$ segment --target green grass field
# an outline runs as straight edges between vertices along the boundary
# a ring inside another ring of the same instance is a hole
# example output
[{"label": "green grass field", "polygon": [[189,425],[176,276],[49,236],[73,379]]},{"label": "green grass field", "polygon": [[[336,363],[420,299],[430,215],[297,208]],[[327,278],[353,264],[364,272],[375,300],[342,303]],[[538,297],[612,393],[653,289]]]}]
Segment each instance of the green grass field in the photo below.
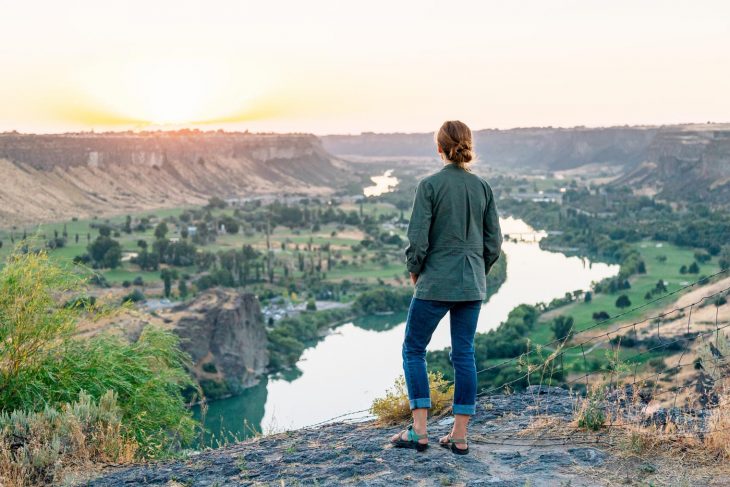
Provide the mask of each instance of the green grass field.
[{"label": "green grass field", "polygon": [[[403,274],[403,266],[399,256],[389,255],[384,259],[376,257],[376,252],[360,251],[367,256],[364,261],[350,249],[365,237],[358,228],[347,225],[326,224],[316,232],[305,229],[291,229],[281,226],[274,227],[270,239],[276,257],[296,260],[296,244],[303,252],[309,243],[316,247],[329,243],[349,265],[337,265],[327,273],[327,279],[337,281],[348,279],[354,282],[374,282],[379,279],[390,280]],[[86,253],[89,240],[93,241],[98,236],[98,229],[91,226],[105,223],[123,224],[127,216],[122,215],[108,218],[70,220],[12,229],[0,229],[0,240],[3,244],[0,250],[0,265],[11,252],[14,246],[10,239],[12,234],[17,245],[24,233],[29,237],[36,235],[43,241],[53,238],[55,231],[59,236],[68,235],[65,247],[48,251],[52,258],[70,264],[74,257]],[[227,234],[219,235],[214,243],[198,247],[202,250],[213,252],[224,250],[239,250],[245,245],[251,245],[259,251],[265,251],[265,238],[260,232],[248,237],[240,232],[233,235]],[[110,283],[116,284],[142,277],[147,284],[160,281],[159,272],[141,271],[137,266],[124,261],[118,269],[100,271]],[[154,240],[154,224],[145,232],[121,233],[113,238],[119,241],[124,252],[139,252],[138,241],[145,240],[150,246]],[[363,208],[364,214],[377,218],[381,215],[397,215],[398,211],[394,206],[386,203],[366,203]],[[175,208],[141,212],[131,214],[134,221],[147,217],[165,218],[171,216],[178,216],[189,207]],[[234,208],[212,210],[213,216],[232,215]],[[359,212],[360,207],[356,204],[343,204],[338,208],[346,212],[354,210]],[[179,230],[173,225],[169,225],[168,237],[179,237]],[[274,274],[280,277],[284,272],[281,267],[276,267]],[[195,268],[180,269],[184,273],[194,274]],[[406,233],[402,230],[393,231],[404,239]],[[283,242],[287,250],[280,250]]]},{"label": "green grass field", "polygon": [[[632,288],[612,294],[602,293],[593,295],[592,301],[587,303],[582,300],[557,309],[545,316],[532,337],[535,342],[543,344],[554,340],[553,333],[549,326],[549,318],[558,314],[574,317],[576,333],[596,324],[592,316],[594,312],[606,311],[610,316],[614,316],[634,307],[648,303],[644,296],[654,288],[659,280],[663,280],[668,292],[675,291],[702,277],[720,271],[716,258],[701,265],[699,274],[680,274],[680,266],[694,263],[694,249],[680,248],[670,244],[643,241],[634,245],[643,257],[646,265],[646,274],[636,275],[629,279]],[[674,298],[667,298],[625,315],[617,321],[612,320],[610,324],[631,322],[650,316],[671,303]],[[624,310],[616,308],[616,299],[622,294],[628,295],[632,305]],[[662,262],[662,256],[667,258]],[[655,295],[654,299],[662,295]]]}]

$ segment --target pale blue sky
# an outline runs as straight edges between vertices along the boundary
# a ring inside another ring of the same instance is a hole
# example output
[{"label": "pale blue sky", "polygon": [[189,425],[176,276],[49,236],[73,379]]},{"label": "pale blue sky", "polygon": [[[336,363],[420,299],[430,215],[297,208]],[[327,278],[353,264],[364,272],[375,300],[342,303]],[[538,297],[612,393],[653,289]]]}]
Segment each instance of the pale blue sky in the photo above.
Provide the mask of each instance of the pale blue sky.
[{"label": "pale blue sky", "polygon": [[730,121],[730,1],[454,1],[239,1],[231,0],[185,1],[0,1],[0,107],[0,130],[49,131],[185,125],[261,130],[349,133],[364,131],[423,131],[435,129],[445,118],[460,118],[475,128],[550,125],[558,126]]}]

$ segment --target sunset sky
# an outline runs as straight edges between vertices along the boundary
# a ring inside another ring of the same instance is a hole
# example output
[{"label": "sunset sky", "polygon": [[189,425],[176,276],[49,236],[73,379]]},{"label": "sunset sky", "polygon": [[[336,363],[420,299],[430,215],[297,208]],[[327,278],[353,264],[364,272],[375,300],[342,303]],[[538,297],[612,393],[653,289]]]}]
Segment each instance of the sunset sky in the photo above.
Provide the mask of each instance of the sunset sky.
[{"label": "sunset sky", "polygon": [[475,128],[530,126],[653,124],[730,120],[730,1],[589,1],[389,1],[176,0],[74,1],[0,0],[0,131],[51,132],[74,130],[110,130],[190,127],[357,134],[362,131],[432,131],[445,119],[460,118]]}]

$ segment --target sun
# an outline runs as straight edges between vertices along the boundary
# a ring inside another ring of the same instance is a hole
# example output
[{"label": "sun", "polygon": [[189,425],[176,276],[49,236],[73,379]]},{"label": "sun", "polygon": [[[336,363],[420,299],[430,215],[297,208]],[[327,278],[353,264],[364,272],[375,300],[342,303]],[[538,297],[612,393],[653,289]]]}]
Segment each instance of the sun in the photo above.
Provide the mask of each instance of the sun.
[{"label": "sun", "polygon": [[242,93],[245,87],[240,85],[232,89],[224,69],[204,60],[180,58],[159,59],[131,62],[123,66],[113,66],[99,67],[86,75],[83,84],[85,93],[91,96],[95,104],[123,119],[140,120],[147,124],[160,126],[202,123],[227,115],[233,107],[238,107],[249,98]]},{"label": "sun", "polygon": [[121,107],[128,115],[157,124],[183,124],[197,121],[213,115],[205,112],[211,107],[216,88],[216,81],[212,73],[204,68],[190,63],[161,61],[153,64],[145,64],[135,67],[130,74],[127,107]]}]

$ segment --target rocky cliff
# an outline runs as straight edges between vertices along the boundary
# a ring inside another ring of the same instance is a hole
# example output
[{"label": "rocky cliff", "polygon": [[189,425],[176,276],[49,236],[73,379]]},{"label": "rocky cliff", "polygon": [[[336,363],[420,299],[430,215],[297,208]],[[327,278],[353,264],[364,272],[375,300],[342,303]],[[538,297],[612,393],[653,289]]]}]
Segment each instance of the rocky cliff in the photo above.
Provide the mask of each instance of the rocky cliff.
[{"label": "rocky cliff", "polygon": [[298,192],[310,194],[326,194],[350,179],[343,163],[324,149],[316,136],[303,134],[289,135],[181,131],[173,132],[44,135],[0,134],[0,171],[3,183],[0,187],[0,226],[80,216],[120,213],[143,209],[203,203],[211,196],[226,197],[243,196],[260,193]]},{"label": "rocky cliff", "polygon": [[[499,168],[533,168],[553,170],[567,169],[589,164],[633,165],[645,160],[647,151],[657,131],[654,127],[629,127],[577,128],[525,128],[506,130],[480,130],[474,132],[475,143],[480,159],[489,165]],[[336,135],[323,137],[323,146],[333,153],[341,155],[382,156],[434,156],[433,134],[428,133],[414,134],[385,134],[365,133],[357,136],[342,136]]]},{"label": "rocky cliff", "polygon": [[[699,201],[724,205],[730,204],[730,124],[702,124],[652,127],[573,128],[546,128],[499,130],[482,130],[474,132],[477,153],[484,164],[494,168],[524,170],[536,169],[553,171],[574,168],[591,164],[619,166],[623,174],[614,184],[630,186],[639,192],[671,201]],[[322,138],[325,148],[344,157],[351,155],[375,157],[417,157],[434,155],[433,134],[382,134],[366,133],[358,136],[329,136]]]},{"label": "rocky cliff", "polygon": [[172,329],[181,339],[182,348],[190,355],[193,361],[193,373],[204,388],[208,396],[220,396],[230,393],[234,394],[257,383],[261,375],[265,373],[268,362],[268,344],[265,326],[256,296],[250,293],[240,293],[228,290],[214,289],[203,293],[190,303],[183,304],[162,315],[164,320],[172,324]]},{"label": "rocky cliff", "polygon": [[730,124],[723,125],[696,125],[666,128],[658,131],[648,149],[645,161],[614,183],[627,184],[671,201],[698,201],[723,204],[730,204]]}]

